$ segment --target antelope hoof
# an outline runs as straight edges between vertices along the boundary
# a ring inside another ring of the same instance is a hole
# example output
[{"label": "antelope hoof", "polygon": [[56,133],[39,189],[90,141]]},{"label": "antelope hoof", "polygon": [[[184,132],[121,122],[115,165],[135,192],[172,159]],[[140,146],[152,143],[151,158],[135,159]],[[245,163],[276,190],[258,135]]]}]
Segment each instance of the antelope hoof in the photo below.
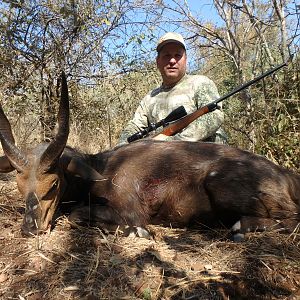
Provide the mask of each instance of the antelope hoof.
[{"label": "antelope hoof", "polygon": [[135,227],[130,227],[125,230],[124,232],[125,236],[132,237],[138,237],[148,239],[152,238],[151,237],[150,233],[145,228],[139,227],[137,227],[133,226]]}]

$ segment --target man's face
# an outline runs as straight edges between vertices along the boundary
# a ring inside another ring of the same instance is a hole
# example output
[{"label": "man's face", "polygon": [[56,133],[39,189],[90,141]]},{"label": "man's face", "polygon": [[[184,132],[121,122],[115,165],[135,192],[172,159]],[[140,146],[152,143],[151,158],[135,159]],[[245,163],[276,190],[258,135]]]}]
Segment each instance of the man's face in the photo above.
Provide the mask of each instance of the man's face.
[{"label": "man's face", "polygon": [[163,80],[163,84],[167,86],[171,86],[175,84],[185,75],[186,71],[186,61],[187,61],[185,49],[179,44],[171,42],[162,47],[158,55],[156,60],[158,68],[161,74]]}]

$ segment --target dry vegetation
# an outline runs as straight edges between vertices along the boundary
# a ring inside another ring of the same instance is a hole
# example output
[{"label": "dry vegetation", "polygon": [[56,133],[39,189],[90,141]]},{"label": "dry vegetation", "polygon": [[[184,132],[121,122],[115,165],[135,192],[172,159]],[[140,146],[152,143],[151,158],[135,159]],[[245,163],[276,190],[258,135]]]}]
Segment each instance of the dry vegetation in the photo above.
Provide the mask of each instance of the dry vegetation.
[{"label": "dry vegetation", "polygon": [[[22,149],[33,146],[53,133],[57,104],[56,79],[63,65],[68,73],[71,108],[71,128],[70,145],[91,153],[110,148],[116,144],[119,133],[133,113],[141,97],[160,82],[153,64],[149,62],[150,54],[143,47],[157,39],[153,25],[165,20],[166,28],[171,28],[170,12],[179,14],[174,19],[175,28],[179,26],[178,20],[183,20],[189,44],[195,51],[194,57],[190,57],[195,68],[215,81],[222,95],[287,58],[287,52],[299,53],[298,26],[295,10],[281,15],[279,8],[287,1],[213,1],[223,22],[220,26],[193,17],[184,5],[187,1],[93,1],[93,8],[84,1],[56,1],[4,1],[0,8],[1,41],[0,48],[0,93],[1,103],[11,122],[17,143]],[[150,226],[153,236],[151,240],[123,237],[120,231],[107,233],[95,228],[72,227],[65,215],[58,218],[52,232],[32,238],[23,238],[20,233],[25,204],[20,198],[13,174],[0,176],[0,299],[31,300],[81,299],[85,300],[108,299],[206,299],[283,299],[300,300],[300,238],[299,228],[289,235],[276,232],[250,233],[243,243],[233,243],[227,230],[178,229]],[[274,162],[299,172],[300,109],[299,56],[295,56],[288,68],[250,88],[248,97],[237,97],[223,104],[226,117],[224,126],[229,137],[230,144],[266,156]],[[139,26],[126,17],[126,13],[143,7],[147,13],[144,26]],[[292,20],[282,18],[294,15]],[[125,46],[130,48],[129,57]],[[115,37],[124,38],[123,43]]]}]

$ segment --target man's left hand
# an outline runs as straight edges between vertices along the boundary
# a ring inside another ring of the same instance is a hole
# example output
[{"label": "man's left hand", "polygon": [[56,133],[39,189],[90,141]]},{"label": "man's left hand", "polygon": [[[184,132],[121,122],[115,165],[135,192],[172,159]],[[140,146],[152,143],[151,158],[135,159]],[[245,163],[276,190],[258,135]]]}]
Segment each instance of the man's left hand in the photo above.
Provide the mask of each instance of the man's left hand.
[{"label": "man's left hand", "polygon": [[162,141],[166,141],[168,137],[169,136],[167,136],[163,134],[159,134],[154,137],[153,138],[153,139]]}]

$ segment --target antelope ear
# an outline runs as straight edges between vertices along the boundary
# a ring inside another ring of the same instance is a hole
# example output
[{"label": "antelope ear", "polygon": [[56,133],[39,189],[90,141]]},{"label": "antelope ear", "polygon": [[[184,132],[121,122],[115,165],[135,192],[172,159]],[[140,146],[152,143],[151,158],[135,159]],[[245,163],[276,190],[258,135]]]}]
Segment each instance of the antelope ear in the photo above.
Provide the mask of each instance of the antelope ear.
[{"label": "antelope ear", "polygon": [[11,164],[7,157],[6,156],[2,156],[1,158],[0,156],[0,173],[7,173],[11,172],[16,169],[11,165]]},{"label": "antelope ear", "polygon": [[85,180],[90,181],[102,181],[107,179],[104,177],[93,168],[82,161],[78,159],[73,158],[69,160],[65,169],[70,173],[76,176],[78,176]]}]

